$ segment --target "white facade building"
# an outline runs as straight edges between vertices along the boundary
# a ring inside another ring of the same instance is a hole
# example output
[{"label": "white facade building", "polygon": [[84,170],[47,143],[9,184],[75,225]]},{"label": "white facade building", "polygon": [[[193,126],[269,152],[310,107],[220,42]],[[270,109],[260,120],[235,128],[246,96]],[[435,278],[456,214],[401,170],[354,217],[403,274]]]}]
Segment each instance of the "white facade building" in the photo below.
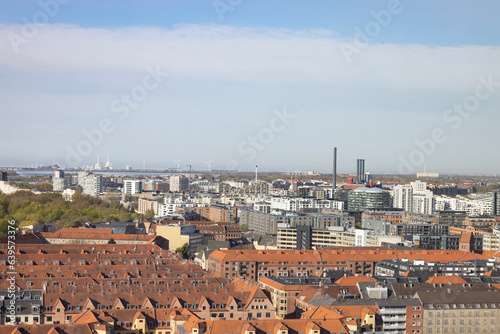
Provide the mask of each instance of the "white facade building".
[{"label": "white facade building", "polygon": [[340,201],[333,200],[327,199],[305,198],[278,197],[277,197],[271,197],[271,210],[298,211],[305,209],[328,209],[341,211],[344,210],[344,202]]},{"label": "white facade building", "polygon": [[139,194],[137,193],[142,193],[143,187],[142,181],[140,180],[124,180],[123,183],[123,193],[128,195]]},{"label": "white facade building", "polygon": [[435,204],[435,210],[438,211],[450,210],[455,211],[465,211],[469,217],[475,217],[483,215],[488,215],[493,213],[494,207],[493,201],[493,197],[488,197],[476,199],[470,199],[463,197],[459,197],[451,198],[443,196],[438,196],[440,197],[436,197]]},{"label": "white facade building", "polygon": [[396,208],[400,208],[412,213],[431,214],[433,213],[435,200],[432,191],[427,190],[426,183],[417,180],[409,185],[399,185],[393,188],[393,206]]},{"label": "white facade building", "polygon": [[410,185],[398,185],[393,188],[393,207],[402,209],[405,211],[412,212],[413,196],[413,187]]},{"label": "white facade building", "polygon": [[99,196],[102,192],[102,176],[100,175],[94,174],[90,174],[84,178],[83,193],[84,194],[94,196]]}]

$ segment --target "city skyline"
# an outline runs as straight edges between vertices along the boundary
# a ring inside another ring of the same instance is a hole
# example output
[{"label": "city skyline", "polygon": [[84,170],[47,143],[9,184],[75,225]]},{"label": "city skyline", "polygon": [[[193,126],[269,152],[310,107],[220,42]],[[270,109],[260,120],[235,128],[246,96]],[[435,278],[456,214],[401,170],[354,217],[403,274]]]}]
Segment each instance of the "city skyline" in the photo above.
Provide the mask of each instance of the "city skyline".
[{"label": "city skyline", "polygon": [[0,166],[29,166],[36,162],[70,167],[94,164],[96,156],[109,154],[115,166],[130,165],[155,169],[173,168],[179,159],[199,170],[210,168],[252,171],[256,164],[263,170],[331,172],[332,146],[338,146],[338,172],[354,171],[356,158],[367,160],[366,172],[415,174],[424,171],[441,173],[494,174],[499,172],[500,158],[494,154],[499,139],[500,71],[498,65],[500,24],[495,16],[500,4],[490,1],[478,6],[471,1],[415,2],[404,1],[342,2],[323,2],[317,7],[296,1],[254,2],[200,1],[183,3],[152,1],[102,4],[94,1],[47,1],[23,4],[7,3],[0,14],[1,53],[0,76],[3,130],[0,135]]}]

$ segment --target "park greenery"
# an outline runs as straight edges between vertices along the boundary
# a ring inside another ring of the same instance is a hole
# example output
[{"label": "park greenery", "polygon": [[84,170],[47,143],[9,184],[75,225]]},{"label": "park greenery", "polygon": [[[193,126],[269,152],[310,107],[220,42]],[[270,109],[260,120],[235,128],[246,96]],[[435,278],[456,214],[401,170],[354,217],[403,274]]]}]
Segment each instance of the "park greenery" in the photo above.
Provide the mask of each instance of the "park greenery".
[{"label": "park greenery", "polygon": [[179,247],[175,250],[177,254],[178,253],[185,259],[189,258],[189,243],[186,243]]},{"label": "park greenery", "polygon": [[50,193],[35,194],[29,191],[19,191],[8,195],[0,192],[0,236],[5,236],[8,228],[8,222],[14,220],[17,226],[27,226],[37,224],[52,223],[56,223],[58,228],[72,226],[80,226],[88,221],[93,222],[102,222],[129,221],[136,219],[144,218],[144,216],[127,209],[117,201],[107,201],[99,198],[86,195],[78,194],[73,195],[72,201],[65,201],[60,194]]}]

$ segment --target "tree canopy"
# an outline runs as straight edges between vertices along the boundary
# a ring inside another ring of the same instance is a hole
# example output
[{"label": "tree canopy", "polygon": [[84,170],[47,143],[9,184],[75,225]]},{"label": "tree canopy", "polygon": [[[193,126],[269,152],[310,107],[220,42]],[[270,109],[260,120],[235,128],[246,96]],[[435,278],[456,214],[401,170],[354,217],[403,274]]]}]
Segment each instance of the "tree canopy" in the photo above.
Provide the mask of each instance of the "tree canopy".
[{"label": "tree canopy", "polygon": [[175,250],[176,252],[181,254],[184,259],[187,259],[189,256],[189,244],[187,243],[186,242],[183,246],[179,247]]},{"label": "tree canopy", "polygon": [[86,195],[78,194],[73,195],[72,202],[65,201],[60,194],[50,193],[35,194],[29,191],[19,191],[8,195],[0,192],[0,236],[5,236],[8,226],[8,221],[15,220],[17,226],[27,226],[37,224],[52,223],[56,223],[57,227],[76,226],[81,225],[88,221],[93,222],[98,222],[107,221],[111,222],[118,221],[129,221],[144,216],[129,211],[117,201],[107,201],[99,198]]}]

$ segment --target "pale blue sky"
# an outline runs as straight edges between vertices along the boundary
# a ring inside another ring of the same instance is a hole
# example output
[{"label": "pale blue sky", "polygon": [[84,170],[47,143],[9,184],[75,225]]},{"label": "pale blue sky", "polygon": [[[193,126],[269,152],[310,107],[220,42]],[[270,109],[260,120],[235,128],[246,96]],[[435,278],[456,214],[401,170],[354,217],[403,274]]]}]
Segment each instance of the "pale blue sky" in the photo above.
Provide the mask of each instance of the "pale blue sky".
[{"label": "pale blue sky", "polygon": [[[128,164],[158,168],[174,167],[177,159],[198,169],[207,169],[206,161],[213,160],[212,169],[236,168],[249,171],[257,164],[264,170],[330,170],[332,146],[339,147],[339,170],[347,172],[355,171],[355,158],[365,158],[367,170],[378,173],[421,171],[425,163],[428,171],[460,173],[498,173],[500,163],[497,146],[500,141],[500,83],[500,26],[498,1],[257,1],[125,1],[44,0],[40,1],[0,1],[0,166],[58,163],[62,165],[93,164],[96,156],[109,154],[117,167]],[[84,133],[94,133],[103,121],[108,127],[90,142]],[[447,112],[453,105],[469,103],[467,113]],[[128,107],[122,96],[146,93]],[[157,82],[149,73],[155,68],[161,73]],[[431,139],[433,131],[441,131],[441,140]],[[477,88],[487,96],[479,100],[476,96]],[[280,119],[285,110],[294,117]],[[370,38],[368,42],[357,36],[358,32]]]}]

